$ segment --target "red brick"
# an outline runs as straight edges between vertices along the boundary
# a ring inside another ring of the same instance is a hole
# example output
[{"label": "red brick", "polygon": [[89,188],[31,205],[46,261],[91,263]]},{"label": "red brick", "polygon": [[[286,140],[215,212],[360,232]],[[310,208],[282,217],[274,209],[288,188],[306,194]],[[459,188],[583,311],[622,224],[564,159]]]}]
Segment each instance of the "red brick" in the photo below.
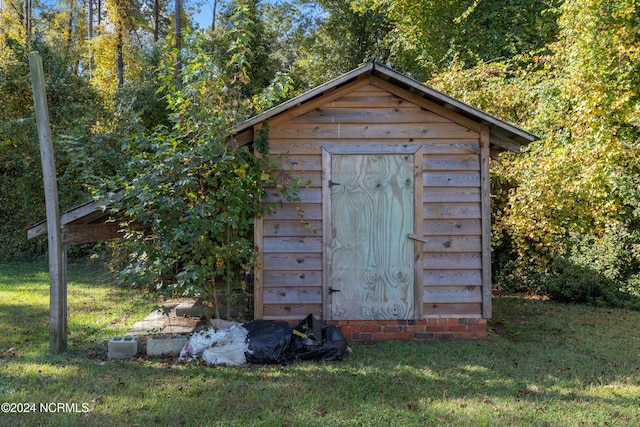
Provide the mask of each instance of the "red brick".
[{"label": "red brick", "polygon": [[405,332],[409,332],[413,333],[418,332],[424,332],[426,327],[428,326],[422,325],[406,325],[404,329]]},{"label": "red brick", "polygon": [[437,325],[439,319],[435,318],[428,318],[427,321],[427,325]]},{"label": "red brick", "polygon": [[355,341],[372,341],[372,334],[370,333],[353,333],[351,339]]},{"label": "red brick", "polygon": [[419,333],[414,333],[414,338],[417,339],[422,340],[433,339],[435,338],[435,334],[434,333],[426,332],[417,332]]},{"label": "red brick", "polygon": [[413,339],[415,335],[414,333],[404,332],[399,332],[394,334],[396,339],[401,340],[406,340]]},{"label": "red brick", "polygon": [[352,320],[348,321],[348,324],[354,326],[365,326],[370,324],[370,321],[366,320]]},{"label": "red brick", "polygon": [[455,338],[462,339],[473,339],[477,338],[477,336],[475,332],[469,332],[463,331],[465,332],[458,332],[455,334]]},{"label": "red brick", "polygon": [[435,336],[435,338],[442,339],[449,339],[454,338],[454,334],[450,332],[439,332],[434,334]]},{"label": "red brick", "polygon": [[352,340],[352,333],[347,332],[343,332],[342,334],[346,340]]},{"label": "red brick", "polygon": [[357,326],[344,326],[340,328],[343,333],[350,333],[357,332],[361,332],[361,327]]},{"label": "red brick", "polygon": [[373,333],[373,340],[387,340],[395,338],[393,333],[377,332],[379,333]]},{"label": "red brick", "polygon": [[480,339],[486,339],[487,335],[486,331],[478,331],[477,334],[477,338]]},{"label": "red brick", "polygon": [[486,325],[469,325],[468,328],[469,331],[485,331],[486,329]]},{"label": "red brick", "polygon": [[361,326],[361,332],[365,332],[376,333],[380,331],[380,327],[376,325],[370,325],[366,326]]},{"label": "red brick", "polygon": [[395,332],[393,333],[399,332],[403,332],[404,327],[399,325],[385,325],[383,331],[386,332]]},{"label": "red brick", "polygon": [[426,328],[426,332],[433,332],[435,333],[444,332],[448,330],[448,327],[446,326],[427,326]]},{"label": "red brick", "polygon": [[450,325],[448,328],[448,330],[452,332],[456,332],[467,331],[467,326],[465,325]]}]

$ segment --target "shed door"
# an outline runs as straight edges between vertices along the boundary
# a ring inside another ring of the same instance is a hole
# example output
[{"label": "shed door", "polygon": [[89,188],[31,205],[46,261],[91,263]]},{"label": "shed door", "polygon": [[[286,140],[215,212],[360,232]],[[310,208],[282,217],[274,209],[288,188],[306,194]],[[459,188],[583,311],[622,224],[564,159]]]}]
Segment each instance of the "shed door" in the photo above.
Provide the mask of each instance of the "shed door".
[{"label": "shed door", "polygon": [[389,155],[335,155],[331,156],[331,247],[329,291],[332,319],[412,319],[414,315],[414,243],[407,236],[414,231],[414,154]]}]

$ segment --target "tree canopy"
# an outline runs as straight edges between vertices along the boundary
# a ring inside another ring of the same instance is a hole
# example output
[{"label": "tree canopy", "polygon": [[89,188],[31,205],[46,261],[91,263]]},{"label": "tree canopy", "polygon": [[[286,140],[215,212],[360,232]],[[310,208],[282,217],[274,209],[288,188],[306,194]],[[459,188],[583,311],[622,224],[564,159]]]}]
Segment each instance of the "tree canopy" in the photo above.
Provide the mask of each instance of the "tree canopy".
[{"label": "tree canopy", "polygon": [[[27,242],[21,230],[45,215],[26,54],[35,49],[43,54],[63,209],[122,186],[129,196],[121,207],[142,221],[159,200],[170,200],[174,209],[153,211],[157,246],[140,246],[133,237],[118,247],[130,261],[124,269],[126,279],[184,290],[205,276],[208,282],[226,277],[220,259],[241,269],[250,264],[253,256],[246,235],[251,224],[241,222],[255,206],[265,165],[223,145],[231,125],[374,58],[487,112],[542,136],[521,155],[503,154],[493,165],[493,266],[496,286],[541,293],[563,299],[608,304],[632,304],[640,289],[640,97],[640,2],[636,0],[553,0],[548,2],[465,0],[430,1],[384,0],[316,1],[214,0],[209,4],[177,1],[61,0],[51,3],[5,0],[0,11],[0,152],[3,158],[0,179],[0,204],[9,219],[0,226],[1,257],[42,254],[42,242]],[[209,23],[198,22],[194,12],[200,8],[216,11]],[[211,214],[220,219],[223,230],[202,229]],[[182,268],[168,272],[168,260]],[[213,197],[210,188],[228,189]]]}]

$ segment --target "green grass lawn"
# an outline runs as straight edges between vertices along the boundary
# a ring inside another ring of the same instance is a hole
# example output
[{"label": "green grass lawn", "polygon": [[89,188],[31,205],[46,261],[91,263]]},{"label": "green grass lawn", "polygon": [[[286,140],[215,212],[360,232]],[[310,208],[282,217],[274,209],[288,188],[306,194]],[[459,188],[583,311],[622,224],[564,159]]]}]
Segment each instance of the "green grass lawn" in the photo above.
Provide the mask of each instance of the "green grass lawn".
[{"label": "green grass lawn", "polygon": [[494,297],[494,318],[490,320],[488,339],[476,342],[454,341],[390,342],[366,345],[352,344],[353,353],[340,363],[302,362],[281,366],[209,367],[195,364],[181,365],[170,359],[142,357],[134,360],[112,361],[106,359],[108,337],[123,334],[136,321],[148,315],[155,302],[144,300],[138,291],[115,287],[108,271],[94,264],[71,265],[69,275],[69,324],[68,351],[55,356],[48,353],[48,277],[45,263],[0,264],[0,401],[5,409],[32,411],[28,413],[0,413],[0,426],[76,426],[144,426],[149,425],[182,426],[494,426],[640,425],[640,313],[617,309],[603,309],[554,303],[515,296]]}]

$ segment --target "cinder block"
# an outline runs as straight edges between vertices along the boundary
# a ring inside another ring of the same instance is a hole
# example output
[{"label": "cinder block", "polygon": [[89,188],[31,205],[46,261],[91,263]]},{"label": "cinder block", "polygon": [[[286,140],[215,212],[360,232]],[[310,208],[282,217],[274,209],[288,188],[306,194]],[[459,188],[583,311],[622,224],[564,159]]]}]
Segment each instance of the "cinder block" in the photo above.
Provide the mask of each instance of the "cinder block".
[{"label": "cinder block", "polygon": [[179,354],[188,341],[188,337],[184,336],[175,336],[173,337],[167,337],[157,338],[149,337],[146,344],[147,350],[147,354],[150,356],[157,356],[171,354],[169,353]]},{"label": "cinder block", "polygon": [[118,337],[112,337],[108,344],[108,357],[111,359],[121,359],[128,358],[132,357],[138,353],[138,346],[139,342],[138,337],[134,336],[120,336]]},{"label": "cinder block", "polygon": [[199,304],[194,300],[188,300],[178,304],[175,308],[175,315],[179,317],[189,316],[200,317],[205,314],[205,307]]}]

